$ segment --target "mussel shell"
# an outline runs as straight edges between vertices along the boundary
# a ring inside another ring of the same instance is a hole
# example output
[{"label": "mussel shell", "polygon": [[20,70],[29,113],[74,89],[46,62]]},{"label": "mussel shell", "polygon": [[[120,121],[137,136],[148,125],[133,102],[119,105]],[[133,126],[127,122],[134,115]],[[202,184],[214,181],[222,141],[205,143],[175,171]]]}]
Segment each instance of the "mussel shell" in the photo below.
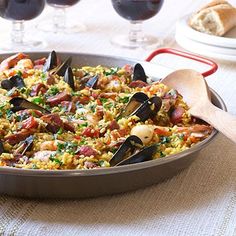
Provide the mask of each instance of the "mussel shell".
[{"label": "mussel shell", "polygon": [[11,81],[14,86],[14,87],[21,88],[26,87],[26,86],[22,77],[18,75],[16,75],[12,76],[9,80]]},{"label": "mussel shell", "polygon": [[10,104],[12,104],[15,108],[11,110],[16,112],[20,110],[29,109],[33,109],[41,111],[43,113],[48,114],[51,112],[46,109],[25,99],[20,97],[15,97],[10,100]]},{"label": "mussel shell", "polygon": [[43,70],[44,72],[49,71],[56,67],[57,65],[57,56],[55,51],[52,51],[49,55],[43,67]]},{"label": "mussel shell", "polygon": [[6,80],[2,80],[1,83],[1,87],[6,90],[8,91],[12,89],[14,86],[14,84],[8,79],[4,79]]},{"label": "mussel shell", "polygon": [[74,77],[73,72],[71,67],[68,67],[66,70],[64,77],[64,81],[73,89],[71,90],[75,90]]},{"label": "mussel shell", "polygon": [[56,74],[60,76],[64,76],[65,73],[68,67],[70,67],[72,61],[72,57],[68,57],[70,58],[67,58],[64,62],[59,65],[54,69],[53,68],[52,74]]},{"label": "mussel shell", "polygon": [[85,86],[91,88],[95,89],[99,78],[99,75],[96,75],[92,77],[86,82]]},{"label": "mussel shell", "polygon": [[0,155],[5,151],[4,148],[3,144],[0,140]]},{"label": "mussel shell", "polygon": [[147,83],[147,77],[145,73],[144,69],[141,64],[137,63],[134,67],[133,76],[132,81],[135,81],[140,80],[146,83]]},{"label": "mussel shell", "polygon": [[130,115],[131,114],[141,105],[147,100],[150,98],[146,95],[147,94],[141,92],[138,92],[136,93],[130,98],[128,103],[124,109],[121,115],[121,116],[125,117]]},{"label": "mussel shell", "polygon": [[155,144],[148,147],[143,148],[142,150],[137,153],[134,154],[128,158],[118,163],[117,166],[132,164],[138,163],[146,161],[152,160],[153,156],[157,151],[158,146]]},{"label": "mussel shell", "polygon": [[110,161],[110,165],[113,166],[114,166],[121,162],[125,159],[126,159],[133,154],[136,149],[142,147],[143,145],[143,141],[142,143],[141,139],[134,135],[130,135],[119,148],[113,156],[111,160]]},{"label": "mussel shell", "polygon": [[20,145],[17,149],[15,154],[19,154],[23,155],[32,148],[34,139],[34,136],[30,135],[32,136],[27,137],[25,140],[20,143]]},{"label": "mussel shell", "polygon": [[157,114],[160,109],[162,105],[162,101],[160,97],[156,96],[154,96],[147,100],[134,111],[131,115],[131,116],[135,115],[143,122],[150,118],[152,118]]},{"label": "mussel shell", "polygon": [[8,91],[12,89],[14,87],[21,88],[26,87],[24,82],[23,78],[18,75],[15,75],[10,78],[2,81],[1,83],[1,87],[4,89],[8,90]]}]

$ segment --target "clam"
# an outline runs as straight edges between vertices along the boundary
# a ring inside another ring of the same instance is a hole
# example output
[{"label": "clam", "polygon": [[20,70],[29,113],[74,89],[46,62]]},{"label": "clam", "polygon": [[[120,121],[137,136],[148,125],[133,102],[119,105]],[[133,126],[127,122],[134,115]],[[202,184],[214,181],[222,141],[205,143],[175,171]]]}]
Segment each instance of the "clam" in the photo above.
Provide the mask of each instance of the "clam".
[{"label": "clam", "polygon": [[49,114],[51,112],[46,109],[25,99],[20,97],[15,97],[10,100],[10,104],[14,105],[12,106],[14,107],[10,109],[14,112],[16,112],[20,110],[29,109],[33,109],[38,110],[45,114]]},{"label": "clam", "polygon": [[113,156],[111,160],[110,161],[110,165],[113,166],[117,166],[131,164],[147,161],[152,159],[157,150],[157,145],[152,145],[148,147],[143,147],[143,143],[142,143],[141,139],[134,135],[130,135],[124,142]]}]

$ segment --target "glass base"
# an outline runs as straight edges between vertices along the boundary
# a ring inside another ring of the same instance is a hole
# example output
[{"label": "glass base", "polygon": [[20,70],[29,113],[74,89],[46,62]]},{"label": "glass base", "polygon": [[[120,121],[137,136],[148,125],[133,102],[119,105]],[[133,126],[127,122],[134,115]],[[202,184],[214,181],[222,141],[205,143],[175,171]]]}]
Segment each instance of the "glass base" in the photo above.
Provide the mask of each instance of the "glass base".
[{"label": "glass base", "polygon": [[134,49],[140,48],[147,49],[153,49],[159,47],[163,45],[163,40],[160,39],[151,35],[147,35],[143,36],[140,40],[132,41],[129,39],[128,35],[119,35],[117,36],[116,36],[110,40],[113,45],[118,46],[123,48]]},{"label": "glass base", "polygon": [[72,34],[74,33],[85,32],[87,28],[86,27],[85,25],[81,23],[71,24],[68,23],[65,27],[61,27],[53,24],[53,23],[49,21],[49,22],[45,20],[46,21],[43,21],[39,24],[36,27],[40,30],[44,32],[60,33],[63,34]]},{"label": "glass base", "polygon": [[1,41],[1,45],[0,50],[9,51],[22,52],[27,51],[38,50],[46,48],[47,44],[43,41],[36,40],[30,39],[27,40],[27,39],[20,43],[16,43],[12,42],[9,40],[2,42]]}]

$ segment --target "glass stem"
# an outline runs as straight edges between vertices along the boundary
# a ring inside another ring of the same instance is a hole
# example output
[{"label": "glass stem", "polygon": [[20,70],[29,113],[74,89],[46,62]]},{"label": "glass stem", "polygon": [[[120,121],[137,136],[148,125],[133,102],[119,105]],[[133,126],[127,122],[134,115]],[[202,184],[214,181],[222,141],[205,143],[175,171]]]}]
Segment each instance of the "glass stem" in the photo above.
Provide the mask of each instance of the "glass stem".
[{"label": "glass stem", "polygon": [[143,41],[143,35],[142,26],[142,22],[140,21],[131,21],[130,24],[129,39],[132,42],[138,42]]},{"label": "glass stem", "polygon": [[66,22],[66,10],[65,8],[55,7],[54,10],[53,20],[53,24],[54,26],[56,31],[59,30],[59,31],[65,28]]},{"label": "glass stem", "polygon": [[24,21],[13,21],[12,23],[11,40],[13,44],[23,44],[24,32]]}]

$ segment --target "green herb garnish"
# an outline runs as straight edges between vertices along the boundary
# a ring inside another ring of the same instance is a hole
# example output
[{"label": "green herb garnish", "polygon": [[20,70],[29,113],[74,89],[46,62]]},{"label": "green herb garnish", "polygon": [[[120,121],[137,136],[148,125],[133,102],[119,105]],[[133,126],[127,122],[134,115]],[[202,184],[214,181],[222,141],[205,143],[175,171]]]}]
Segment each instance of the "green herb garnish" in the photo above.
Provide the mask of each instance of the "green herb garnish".
[{"label": "green herb garnish", "polygon": [[128,103],[130,98],[127,96],[125,97],[119,97],[119,102],[122,103]]}]

